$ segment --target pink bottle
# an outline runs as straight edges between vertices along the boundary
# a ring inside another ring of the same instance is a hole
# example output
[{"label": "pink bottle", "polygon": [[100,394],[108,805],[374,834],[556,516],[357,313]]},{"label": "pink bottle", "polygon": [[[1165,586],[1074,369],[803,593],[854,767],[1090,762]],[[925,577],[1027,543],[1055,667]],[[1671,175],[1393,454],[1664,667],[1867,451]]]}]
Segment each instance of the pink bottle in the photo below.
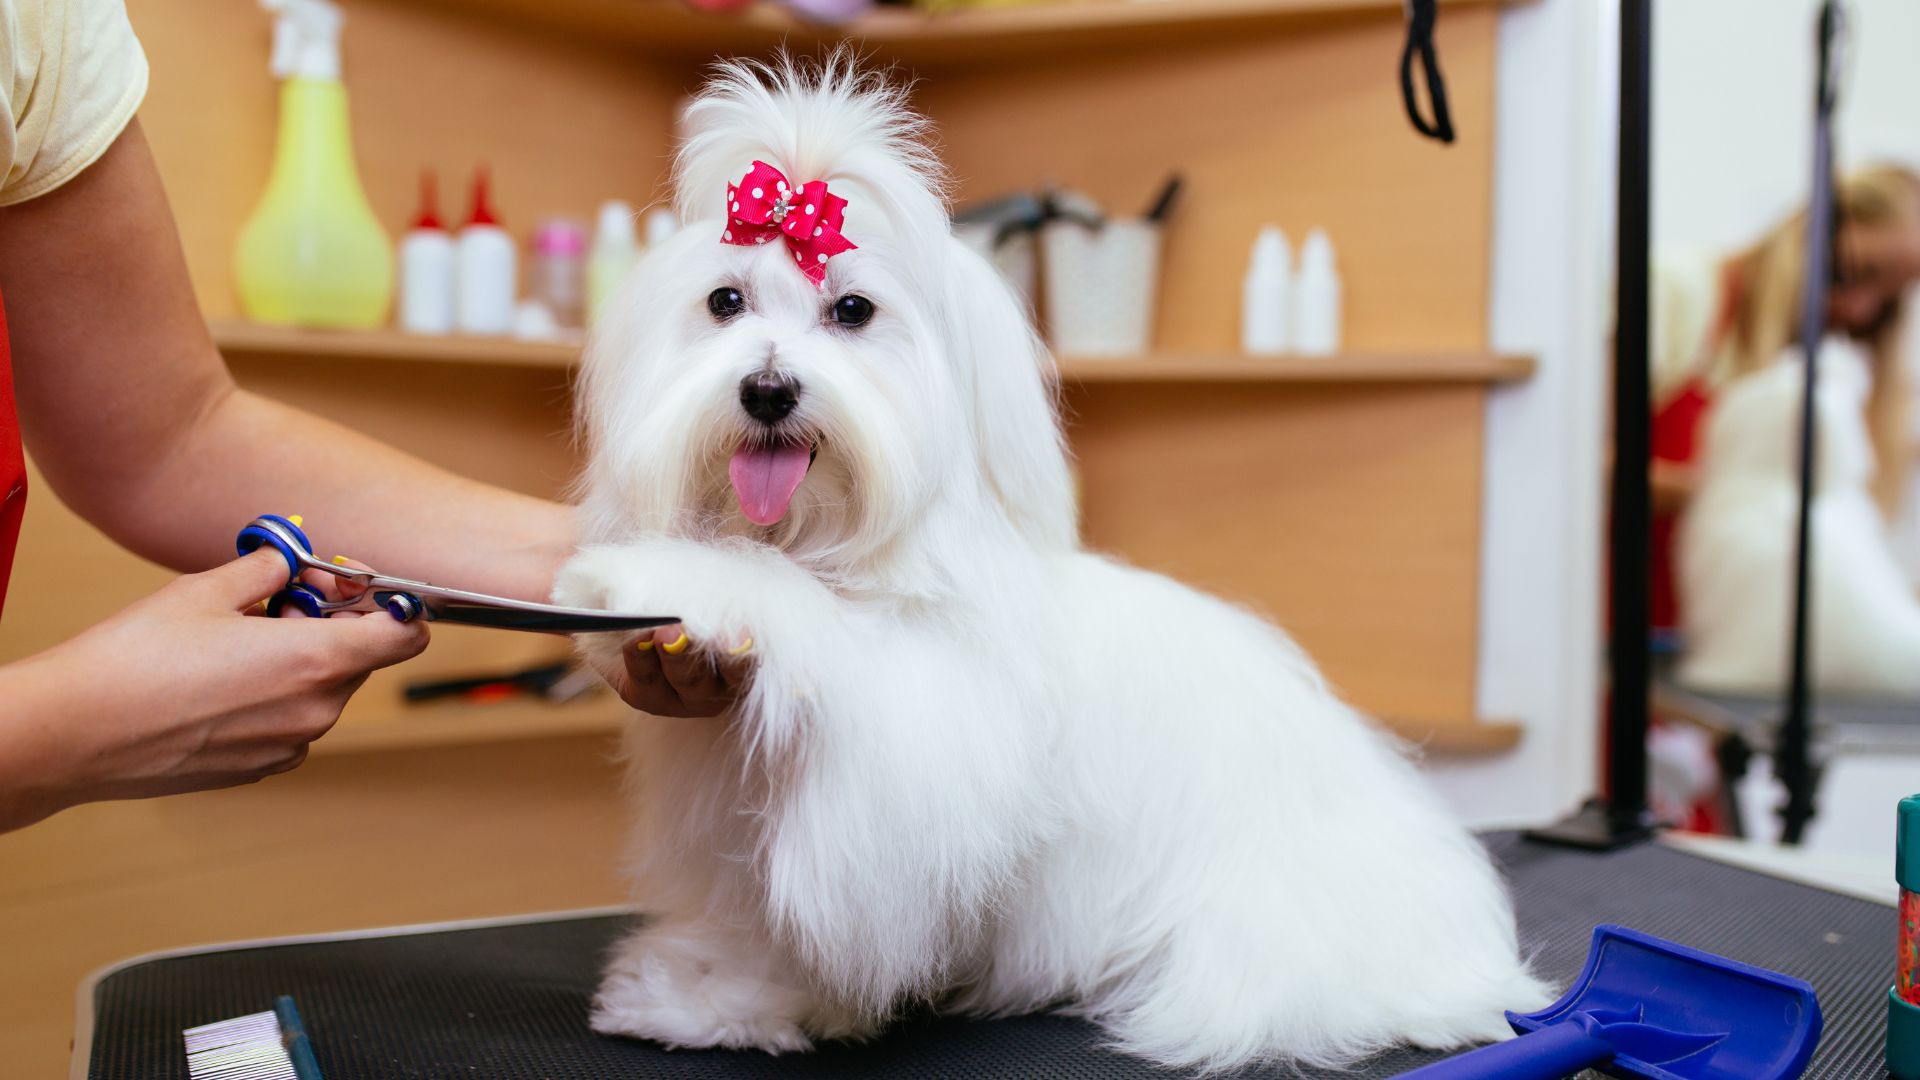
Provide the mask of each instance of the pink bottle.
[{"label": "pink bottle", "polygon": [[584,227],[567,219],[553,219],[542,224],[534,234],[529,279],[529,297],[546,305],[557,326],[567,329],[579,329],[585,324],[585,269],[586,237]]}]

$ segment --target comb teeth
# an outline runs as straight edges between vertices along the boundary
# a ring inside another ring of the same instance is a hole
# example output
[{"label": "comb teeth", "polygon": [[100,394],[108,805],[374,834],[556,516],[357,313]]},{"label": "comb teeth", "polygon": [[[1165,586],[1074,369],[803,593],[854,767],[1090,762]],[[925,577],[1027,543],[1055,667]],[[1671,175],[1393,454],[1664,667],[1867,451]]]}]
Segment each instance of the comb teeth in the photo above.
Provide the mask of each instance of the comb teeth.
[{"label": "comb teeth", "polygon": [[285,1042],[276,1012],[267,1011],[189,1029],[183,1033],[190,1080],[299,1080]]}]

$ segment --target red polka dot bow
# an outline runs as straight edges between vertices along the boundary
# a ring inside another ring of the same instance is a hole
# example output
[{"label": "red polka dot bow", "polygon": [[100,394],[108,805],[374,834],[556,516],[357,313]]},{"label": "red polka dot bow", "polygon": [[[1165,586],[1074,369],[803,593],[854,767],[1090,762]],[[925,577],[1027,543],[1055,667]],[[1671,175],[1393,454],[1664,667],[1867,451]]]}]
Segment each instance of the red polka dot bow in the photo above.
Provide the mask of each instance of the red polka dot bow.
[{"label": "red polka dot bow", "polygon": [[782,172],[759,160],[738,184],[727,187],[729,222],[722,239],[726,243],[746,246],[768,243],[777,236],[783,240],[799,267],[817,287],[823,285],[828,258],[856,247],[840,233],[846,200],[829,193],[825,180],[810,181],[795,192]]}]

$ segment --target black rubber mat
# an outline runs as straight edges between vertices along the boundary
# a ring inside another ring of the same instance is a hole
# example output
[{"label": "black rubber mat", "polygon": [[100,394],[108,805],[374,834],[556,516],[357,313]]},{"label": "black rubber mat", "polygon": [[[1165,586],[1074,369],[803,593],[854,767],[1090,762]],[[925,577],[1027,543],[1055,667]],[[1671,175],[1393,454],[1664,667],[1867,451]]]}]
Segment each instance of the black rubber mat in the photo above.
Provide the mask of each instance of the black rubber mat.
[{"label": "black rubber mat", "polygon": [[[650,1045],[596,1036],[584,1024],[603,953],[623,928],[622,917],[576,917],[547,922],[204,953],[142,962],[107,976],[95,989],[96,1023],[88,1075],[99,1080],[170,1080],[186,1076],[180,1033],[186,1027],[266,1009],[278,993],[296,996],[328,1080],[482,1077],[488,1080],[608,1080],[612,1078],[1039,1077],[1086,1080],[1167,1075],[1102,1048],[1095,1028],[1057,1015],[979,1022],[919,1016],[902,1020],[877,1042],[777,1057],[757,1053],[665,1051]],[[1653,845],[1601,856],[1536,846],[1508,834],[1488,840],[1515,886],[1523,940],[1542,971],[1562,987],[1577,973],[1595,923],[1615,922],[1806,979],[1816,987],[1827,1022],[1809,1077],[1881,1079],[1886,992],[1893,976],[1895,909],[1808,888]],[[1436,1056],[1405,1049],[1328,1076],[1354,1080],[1391,1077]],[[1313,1076],[1273,1068],[1249,1076]]]}]

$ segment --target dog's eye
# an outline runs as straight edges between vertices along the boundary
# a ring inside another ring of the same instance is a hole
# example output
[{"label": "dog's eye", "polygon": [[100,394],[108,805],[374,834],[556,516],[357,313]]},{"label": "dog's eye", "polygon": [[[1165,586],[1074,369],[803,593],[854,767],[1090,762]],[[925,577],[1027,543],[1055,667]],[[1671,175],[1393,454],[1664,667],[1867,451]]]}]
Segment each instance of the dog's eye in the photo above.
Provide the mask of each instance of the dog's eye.
[{"label": "dog's eye", "polygon": [[860,326],[869,321],[874,313],[874,304],[868,299],[855,293],[842,297],[833,304],[832,315],[835,322],[847,326]]},{"label": "dog's eye", "polygon": [[740,313],[745,307],[745,299],[738,289],[730,287],[720,287],[711,292],[706,300],[710,312],[716,320],[725,321]]}]

